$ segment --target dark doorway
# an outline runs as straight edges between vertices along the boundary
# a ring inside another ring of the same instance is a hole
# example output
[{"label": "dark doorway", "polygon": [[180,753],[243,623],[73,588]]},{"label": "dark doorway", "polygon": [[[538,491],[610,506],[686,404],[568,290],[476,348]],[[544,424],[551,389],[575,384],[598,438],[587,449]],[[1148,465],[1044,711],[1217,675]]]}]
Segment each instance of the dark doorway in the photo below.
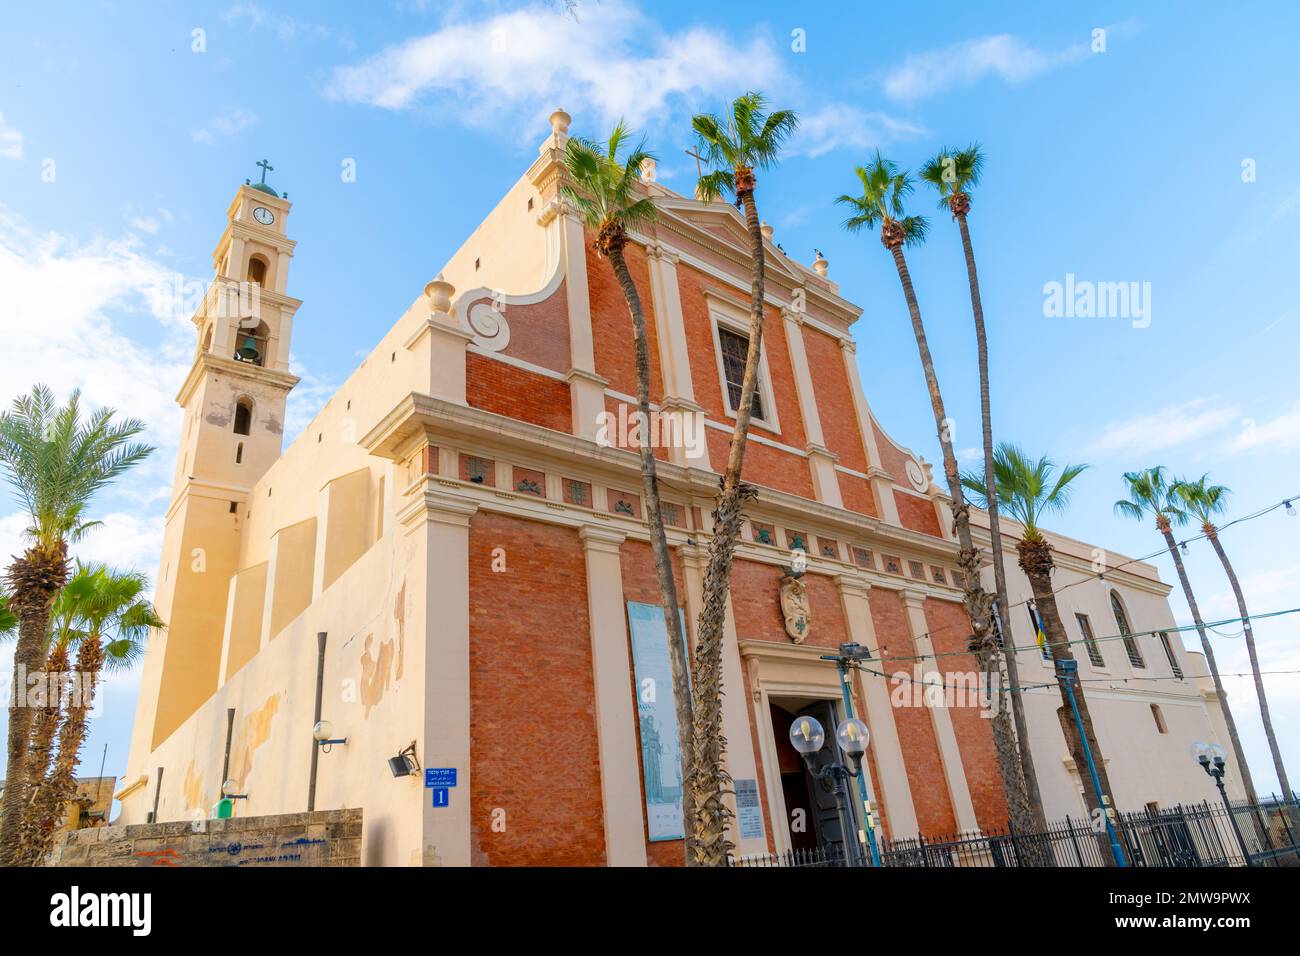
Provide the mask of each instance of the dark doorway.
[{"label": "dark doorway", "polygon": [[774,735],[792,849],[809,850],[821,847],[838,851],[842,847],[843,835],[834,794],[826,789],[807,771],[802,759],[789,742],[789,733],[792,723],[801,716],[811,716],[818,720],[826,733],[826,743],[816,756],[818,767],[831,762],[835,743],[834,734],[839,720],[837,704],[832,700],[783,699],[770,702],[770,714]]}]

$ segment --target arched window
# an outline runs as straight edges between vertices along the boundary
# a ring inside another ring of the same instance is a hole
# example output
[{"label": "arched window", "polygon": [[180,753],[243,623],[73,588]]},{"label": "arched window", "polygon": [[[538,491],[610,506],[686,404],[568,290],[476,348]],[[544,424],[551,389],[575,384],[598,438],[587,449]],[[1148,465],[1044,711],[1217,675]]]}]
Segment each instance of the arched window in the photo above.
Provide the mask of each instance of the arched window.
[{"label": "arched window", "polygon": [[236,406],[234,420],[234,434],[249,436],[251,432],[251,421],[253,406],[251,401],[247,399],[240,399]]},{"label": "arched window", "polygon": [[267,261],[260,256],[254,255],[249,260],[247,274],[247,281],[260,285],[264,285],[268,265]]},{"label": "arched window", "polygon": [[1117,627],[1122,638],[1131,664],[1137,668],[1145,668],[1145,663],[1137,643],[1134,637],[1123,605],[1117,593],[1113,589],[1110,593],[1111,605]]}]

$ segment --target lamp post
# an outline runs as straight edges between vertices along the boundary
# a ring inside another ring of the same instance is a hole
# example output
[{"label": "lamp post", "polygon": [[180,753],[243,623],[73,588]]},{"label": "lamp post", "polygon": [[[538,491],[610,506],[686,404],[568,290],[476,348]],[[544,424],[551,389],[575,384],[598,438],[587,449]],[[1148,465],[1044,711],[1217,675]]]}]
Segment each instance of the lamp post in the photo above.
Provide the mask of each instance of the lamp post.
[{"label": "lamp post", "polygon": [[1229,821],[1242,853],[1246,866],[1252,866],[1251,857],[1243,836],[1235,818],[1223,781],[1226,769],[1226,755],[1224,749],[1217,744],[1209,744],[1202,742],[1195,742],[1191,749],[1193,756],[1209,776],[1213,778],[1228,816]]},{"label": "lamp post", "polygon": [[825,733],[819,721],[809,715],[795,718],[789,733],[790,742],[801,755],[808,771],[828,791],[834,794],[839,817],[844,848],[844,867],[859,866],[858,857],[856,816],[848,796],[846,782],[849,777],[860,777],[861,761],[869,739],[869,731],[865,723],[855,718],[847,718],[840,723],[836,736],[839,747],[849,758],[852,767],[844,765],[837,757],[828,765],[819,767],[814,762],[815,754],[820,751],[825,741]]},{"label": "lamp post", "polygon": [[1106,802],[1074,693],[1073,685],[1077,672],[1077,661],[1070,658],[1056,659],[1056,675],[1069,701],[1093,788],[1097,801],[1102,813],[1112,853],[1117,866],[1127,867],[1127,861],[1110,817],[1110,808]]},{"label": "lamp post", "polygon": [[[843,701],[847,718],[855,718],[849,673],[850,669],[855,662],[870,659],[870,649],[855,642],[840,644],[838,655],[823,655],[821,659],[836,662],[840,679]],[[869,849],[871,866],[881,866],[877,841],[871,821],[865,774],[858,774],[858,790],[863,810],[864,828]]]}]

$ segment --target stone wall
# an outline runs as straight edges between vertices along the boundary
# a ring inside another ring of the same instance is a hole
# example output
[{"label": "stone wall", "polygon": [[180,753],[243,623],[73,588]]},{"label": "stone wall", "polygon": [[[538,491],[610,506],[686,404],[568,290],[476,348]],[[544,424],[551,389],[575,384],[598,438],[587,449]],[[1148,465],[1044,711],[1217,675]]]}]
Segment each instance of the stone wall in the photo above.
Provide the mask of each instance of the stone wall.
[{"label": "stone wall", "polygon": [[238,867],[242,866],[347,867],[359,866],[362,828],[362,809],[334,810],[188,822],[182,821],[84,829],[61,834],[46,865],[103,867],[124,866],[169,866]]}]

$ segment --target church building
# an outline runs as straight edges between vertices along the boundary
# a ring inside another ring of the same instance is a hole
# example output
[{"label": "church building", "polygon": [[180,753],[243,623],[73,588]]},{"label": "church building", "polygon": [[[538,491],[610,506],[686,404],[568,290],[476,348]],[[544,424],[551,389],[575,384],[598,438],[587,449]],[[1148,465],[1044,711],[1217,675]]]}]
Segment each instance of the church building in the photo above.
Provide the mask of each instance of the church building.
[{"label": "church building", "polygon": [[[636,392],[631,321],[615,276],[559,193],[570,116],[557,110],[536,159],[290,446],[283,448],[286,399],[297,382],[287,363],[301,301],[290,296],[291,203],[265,183],[238,188],[214,253],[215,279],[194,318],[197,353],[177,399],[185,414],[155,599],[167,627],[149,638],[119,823],[202,820],[227,796],[240,816],[361,807],[365,865],[678,865],[683,857],[676,722],[662,610],[644,515],[636,441],[654,443],[687,639],[695,632],[716,493],[733,426],[747,341],[748,237],[735,207],[679,196],[642,171],[659,220],[633,236],[626,255],[645,308],[651,351],[652,426],[632,436]],[[988,722],[975,699],[936,705],[913,699],[910,682],[971,673],[949,501],[923,460],[884,431],[868,404],[853,332],[863,310],[841,296],[824,257],[807,266],[784,253],[766,226],[766,324],[744,479],[758,487],[735,558],[725,632],[723,717],[737,854],[763,854],[838,840],[822,796],[787,740],[793,719],[816,714],[831,732],[845,711],[837,666],[822,657],[853,641],[872,653],[852,679],[853,708],[871,729],[864,779],[877,832],[892,839],[1003,829],[1008,821]],[[1220,739],[1218,703],[1203,687],[1204,665],[1183,647],[1154,567],[1135,564],[1063,593],[1065,627],[1078,640],[1131,633],[1077,657],[1120,810],[1214,798],[1213,784],[1186,753],[1192,739]],[[1012,632],[1031,704],[1031,738],[1049,819],[1084,815],[1079,780],[1055,714],[1056,698],[1021,605],[1029,587],[1012,567]],[[1093,546],[1056,537],[1060,581],[1087,577]],[[902,307],[886,289],[878,314]]]}]

